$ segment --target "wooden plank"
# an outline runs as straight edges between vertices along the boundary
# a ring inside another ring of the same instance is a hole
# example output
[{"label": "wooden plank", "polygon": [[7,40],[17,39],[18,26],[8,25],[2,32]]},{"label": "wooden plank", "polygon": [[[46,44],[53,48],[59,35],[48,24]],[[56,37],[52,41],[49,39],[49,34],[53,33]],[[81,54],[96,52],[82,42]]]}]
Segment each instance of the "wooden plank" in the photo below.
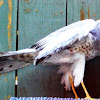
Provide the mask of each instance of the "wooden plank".
[{"label": "wooden plank", "polygon": [[67,9],[67,23],[70,24],[79,20],[85,19],[89,18],[94,19],[96,20],[100,18],[100,14],[99,11],[100,5],[99,7],[100,3],[100,0],[94,0],[96,1],[92,0],[87,0],[89,1],[85,0],[68,0],[68,2],[67,6],[68,4]]},{"label": "wooden plank", "polygon": [[[17,9],[17,0],[0,0],[0,52],[5,52],[11,50],[16,50],[16,21],[17,17],[16,19]],[[4,75],[0,75],[0,100],[7,100],[11,97],[9,96],[14,96],[15,92],[15,72],[10,72],[12,73],[8,73]]]},{"label": "wooden plank", "polygon": [[[81,20],[89,18],[96,19],[94,20],[100,19],[100,10],[99,12],[100,6],[100,0],[67,0],[67,23],[69,24],[75,22],[79,20]],[[98,57],[94,59],[88,62],[87,61],[85,75],[84,79],[87,89],[88,89],[91,96],[96,98],[100,98],[100,83],[99,79],[100,73],[100,57]],[[81,85],[80,87],[79,87],[76,89],[80,98],[85,97],[84,93],[83,92]]]},{"label": "wooden plank", "polygon": [[[35,43],[38,40],[42,38],[51,32],[55,31],[55,30],[65,26],[66,20],[66,0],[29,0],[20,0],[19,3],[19,28],[18,45],[19,49],[29,47]],[[55,96],[62,97],[63,95],[63,87],[60,83],[61,78],[59,74],[58,76],[57,73],[58,66],[46,66],[38,65],[37,67],[32,65],[25,68],[18,70],[18,97],[23,96],[50,96],[54,97]]]}]

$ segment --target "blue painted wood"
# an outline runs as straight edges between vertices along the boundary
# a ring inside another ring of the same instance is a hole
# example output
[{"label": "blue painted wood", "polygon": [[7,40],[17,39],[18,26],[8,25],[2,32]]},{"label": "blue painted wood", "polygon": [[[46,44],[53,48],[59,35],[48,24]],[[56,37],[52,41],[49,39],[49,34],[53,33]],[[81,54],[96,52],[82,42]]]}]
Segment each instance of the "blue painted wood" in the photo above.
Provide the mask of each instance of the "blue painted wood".
[{"label": "blue painted wood", "polygon": [[[19,28],[18,45],[19,49],[30,47],[37,41],[50,33],[64,26],[65,26],[66,20],[66,0],[35,0],[31,1],[31,0],[29,2],[26,0],[21,0],[23,1],[19,1]],[[58,76],[57,73],[58,66],[43,66],[41,65],[35,66],[32,65],[25,68],[18,70],[18,97],[23,96],[57,96],[62,97],[63,95],[64,88],[63,87],[60,83],[61,78],[59,74]]]},{"label": "blue painted wood", "polygon": [[[17,10],[17,0],[0,0],[0,52],[5,52],[11,50],[16,50],[16,26],[17,16],[16,18]],[[15,72],[11,72],[3,75],[0,75],[0,100],[6,100],[10,99],[10,97],[15,95]],[[10,34],[12,36],[7,36]],[[2,6],[1,4],[2,2]],[[10,46],[11,44],[11,48]]]},{"label": "blue painted wood", "polygon": [[94,20],[100,19],[100,15],[99,11],[100,7],[100,0],[67,0],[67,23],[70,24],[79,20],[91,18],[92,19],[96,19]]}]

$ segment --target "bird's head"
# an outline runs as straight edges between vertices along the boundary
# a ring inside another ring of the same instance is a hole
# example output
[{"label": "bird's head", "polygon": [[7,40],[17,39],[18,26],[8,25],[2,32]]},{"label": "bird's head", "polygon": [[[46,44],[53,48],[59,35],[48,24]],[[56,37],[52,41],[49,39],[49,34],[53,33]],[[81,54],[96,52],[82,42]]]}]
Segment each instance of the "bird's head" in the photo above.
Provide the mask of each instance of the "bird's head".
[{"label": "bird's head", "polygon": [[96,24],[93,30],[92,30],[88,33],[91,33],[93,37],[94,43],[93,44],[94,48],[100,51],[100,20],[98,20],[97,19]]}]

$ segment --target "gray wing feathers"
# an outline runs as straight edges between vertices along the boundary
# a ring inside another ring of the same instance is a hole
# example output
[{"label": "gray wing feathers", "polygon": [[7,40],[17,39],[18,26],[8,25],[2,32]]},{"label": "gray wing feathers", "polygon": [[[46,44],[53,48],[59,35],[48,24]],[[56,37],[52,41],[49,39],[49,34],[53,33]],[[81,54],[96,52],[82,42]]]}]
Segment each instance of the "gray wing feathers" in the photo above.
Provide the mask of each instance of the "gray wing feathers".
[{"label": "gray wing feathers", "polygon": [[38,44],[42,44],[43,49],[39,52],[39,54],[34,61],[34,65],[36,65],[37,61],[41,59],[41,58],[45,58],[45,57],[54,53],[55,52],[59,52],[61,49],[60,48],[68,47],[68,46],[73,44],[77,40],[81,41],[82,38],[88,35],[89,31],[93,29],[95,25],[95,21],[90,19],[86,19],[88,20],[85,20],[77,22],[65,27],[58,30],[52,33],[38,42],[36,43]]}]

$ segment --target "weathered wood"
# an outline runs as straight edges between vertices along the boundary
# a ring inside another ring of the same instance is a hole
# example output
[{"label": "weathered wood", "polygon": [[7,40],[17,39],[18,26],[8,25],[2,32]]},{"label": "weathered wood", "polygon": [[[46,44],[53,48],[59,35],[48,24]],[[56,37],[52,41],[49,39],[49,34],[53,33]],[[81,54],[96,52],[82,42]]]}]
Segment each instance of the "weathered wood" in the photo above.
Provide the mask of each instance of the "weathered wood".
[{"label": "weathered wood", "polygon": [[[100,0],[67,0],[67,23],[69,24],[75,22],[79,20],[81,20],[89,18],[96,19],[94,20],[100,19]],[[86,67],[85,76],[84,80],[87,88],[91,96],[96,98],[100,98],[100,83],[99,79],[100,73],[100,57],[98,57],[94,59],[88,62],[87,61]],[[81,85],[80,87],[76,88],[77,91],[80,98],[82,97],[86,97],[85,96],[83,92]]]},{"label": "weathered wood", "polygon": [[[51,32],[52,32],[64,26],[65,26],[66,20],[66,0],[27,0],[20,0],[19,3],[19,28],[18,45],[19,49],[30,47],[37,41],[45,36]],[[55,96],[59,97],[63,97],[63,92],[64,88],[63,87],[60,83],[61,78],[59,74],[58,76],[57,73],[58,66],[41,66],[43,65],[34,66],[32,65],[25,68],[18,70],[18,97],[23,96],[50,96],[54,97]]]},{"label": "weathered wood", "polygon": [[[0,52],[5,52],[11,50],[16,50],[16,22],[17,16],[16,18],[17,10],[17,0],[0,0]],[[7,100],[12,96],[14,96],[15,92],[15,72],[10,72],[12,73],[8,73],[4,75],[0,75],[0,100]]]},{"label": "weathered wood", "polygon": [[70,24],[79,20],[88,19],[88,18],[95,19],[95,20],[100,19],[100,15],[99,11],[100,7],[100,0],[67,0],[67,24]]}]

